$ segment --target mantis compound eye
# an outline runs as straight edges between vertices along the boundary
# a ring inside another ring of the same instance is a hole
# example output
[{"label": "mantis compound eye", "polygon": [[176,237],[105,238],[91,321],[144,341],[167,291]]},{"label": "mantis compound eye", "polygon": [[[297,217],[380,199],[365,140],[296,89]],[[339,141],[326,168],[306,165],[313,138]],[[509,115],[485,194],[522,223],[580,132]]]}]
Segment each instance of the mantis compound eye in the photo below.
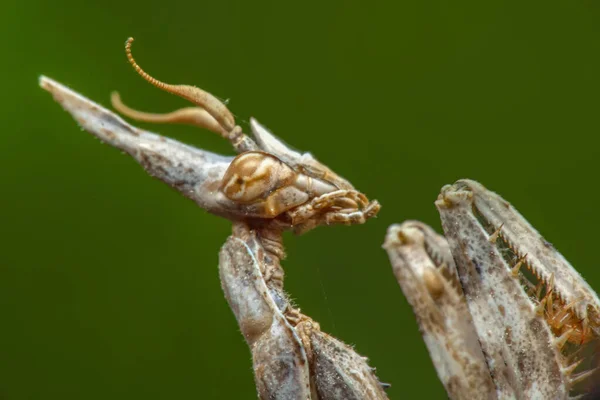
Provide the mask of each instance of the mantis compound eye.
[{"label": "mantis compound eye", "polygon": [[296,178],[297,174],[293,169],[277,158],[269,154],[261,152],[247,152],[239,155],[232,161],[224,176],[220,190],[228,199],[241,203],[252,203],[262,199],[266,199],[273,192],[285,186],[292,184]]}]

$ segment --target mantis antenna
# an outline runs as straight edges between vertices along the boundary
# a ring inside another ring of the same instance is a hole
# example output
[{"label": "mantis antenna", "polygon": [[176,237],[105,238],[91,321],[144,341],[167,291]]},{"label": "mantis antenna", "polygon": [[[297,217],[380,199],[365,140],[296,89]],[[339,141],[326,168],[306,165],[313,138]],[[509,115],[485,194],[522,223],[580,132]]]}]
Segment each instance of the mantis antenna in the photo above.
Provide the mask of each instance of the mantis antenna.
[{"label": "mantis antenna", "polygon": [[235,126],[235,121],[233,116],[226,106],[211,94],[197,87],[186,85],[173,85],[165,83],[156,79],[144,71],[137,63],[132,55],[131,48],[134,38],[131,37],[126,40],[125,49],[128,60],[138,74],[145,80],[154,86],[160,89],[183,98],[204,109],[220,124],[225,131],[229,132],[233,130]]}]

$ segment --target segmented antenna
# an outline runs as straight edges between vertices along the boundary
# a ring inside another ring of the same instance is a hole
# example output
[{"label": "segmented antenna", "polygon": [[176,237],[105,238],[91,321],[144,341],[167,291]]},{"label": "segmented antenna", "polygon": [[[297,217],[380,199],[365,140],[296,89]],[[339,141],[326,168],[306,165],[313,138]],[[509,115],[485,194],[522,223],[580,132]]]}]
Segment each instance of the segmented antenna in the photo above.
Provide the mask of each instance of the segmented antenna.
[{"label": "segmented antenna", "polygon": [[131,50],[131,46],[135,38],[129,37],[125,44],[125,49],[128,60],[138,74],[145,80],[154,86],[160,89],[183,98],[204,109],[214,118],[218,121],[221,126],[228,132],[232,131],[235,126],[235,121],[233,116],[224,104],[211,94],[197,87],[186,85],[173,85],[165,83],[156,79],[144,71],[137,63],[133,57]]}]

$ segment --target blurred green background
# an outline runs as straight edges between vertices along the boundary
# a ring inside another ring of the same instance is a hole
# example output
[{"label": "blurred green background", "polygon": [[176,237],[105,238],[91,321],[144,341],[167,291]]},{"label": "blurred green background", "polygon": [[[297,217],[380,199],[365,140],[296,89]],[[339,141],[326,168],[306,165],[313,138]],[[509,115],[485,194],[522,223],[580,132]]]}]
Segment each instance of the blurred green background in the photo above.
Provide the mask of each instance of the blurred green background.
[{"label": "blurred green background", "polygon": [[[135,36],[134,54],[146,71],[167,82],[194,84],[230,101],[229,106],[244,125],[252,115],[295,148],[310,151],[383,205],[380,217],[362,226],[320,228],[302,237],[287,236],[286,287],[305,313],[320,322],[323,330],[353,345],[377,367],[380,380],[391,383],[390,398],[445,398],[411,312],[393,276],[382,243],[388,224],[418,218],[439,229],[439,219],[433,203],[442,185],[466,177],[478,180],[508,199],[580,270],[592,285],[600,289],[600,274],[595,253],[600,215],[597,209],[600,84],[600,5],[593,1],[537,1],[531,2],[369,1],[198,1],[190,2],[144,1],[7,1],[0,6],[2,47],[2,133],[0,137],[0,399],[255,399],[250,354],[221,292],[217,268],[217,252],[230,232],[230,223],[204,212],[159,181],[153,180],[130,158],[90,137],[36,84],[40,73],[60,81],[106,106],[110,90],[119,89],[128,104],[147,110],[167,111],[187,104],[146,84],[127,64],[122,45],[128,36]],[[212,151],[231,154],[228,144],[216,135],[181,126],[141,126]]]}]

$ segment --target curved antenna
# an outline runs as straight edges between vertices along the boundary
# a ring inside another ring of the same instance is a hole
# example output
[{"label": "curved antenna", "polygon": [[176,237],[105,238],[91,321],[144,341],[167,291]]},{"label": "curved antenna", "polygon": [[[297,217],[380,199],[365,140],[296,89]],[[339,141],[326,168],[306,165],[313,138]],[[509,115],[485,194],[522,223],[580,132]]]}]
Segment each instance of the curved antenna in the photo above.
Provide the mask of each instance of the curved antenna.
[{"label": "curved antenna", "polygon": [[198,106],[203,108],[228,132],[232,131],[235,126],[235,121],[233,116],[224,104],[211,94],[197,87],[186,85],[173,85],[165,83],[154,78],[144,71],[136,62],[131,53],[131,45],[135,38],[131,37],[127,39],[125,46],[126,55],[130,63],[139,75],[148,82],[158,88],[167,92],[174,94],[187,100]]},{"label": "curved antenna", "polygon": [[150,113],[141,111],[131,108],[123,103],[118,92],[115,91],[111,93],[111,104],[121,114],[138,121],[154,123],[175,123],[191,125],[203,128],[219,134],[228,139],[228,133],[223,128],[204,108],[196,107],[189,107],[183,108],[167,113]]}]

